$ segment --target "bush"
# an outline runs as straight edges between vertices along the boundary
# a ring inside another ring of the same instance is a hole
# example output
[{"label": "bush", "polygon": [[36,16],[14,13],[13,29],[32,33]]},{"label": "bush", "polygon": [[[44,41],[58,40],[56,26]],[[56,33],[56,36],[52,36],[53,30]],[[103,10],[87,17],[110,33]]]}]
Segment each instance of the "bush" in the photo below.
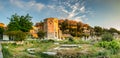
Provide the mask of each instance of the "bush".
[{"label": "bush", "polygon": [[50,39],[48,40],[41,40],[41,42],[46,43],[52,42],[50,43],[56,42],[54,40]]},{"label": "bush", "polygon": [[111,41],[110,44],[110,48],[112,52],[110,53],[115,54],[118,52],[119,52],[120,46],[120,42],[116,41]]},{"label": "bush", "polygon": [[112,41],[114,39],[112,35],[113,34],[107,33],[106,33],[102,35],[102,41]]},{"label": "bush", "polygon": [[73,42],[75,40],[71,37],[70,36],[68,40],[71,42]]},{"label": "bush", "polygon": [[104,51],[100,52],[98,52],[98,56],[102,56],[103,57],[108,55],[108,52]]},{"label": "bush", "polygon": [[71,40],[67,39],[63,41],[62,40],[61,44],[90,44],[90,41],[86,41],[79,39],[73,39]]},{"label": "bush", "polygon": [[105,48],[111,50],[111,54],[114,54],[118,52],[120,48],[120,42],[113,40],[114,41],[106,42],[108,41],[103,41],[98,43],[97,46]]},{"label": "bush", "polygon": [[21,31],[17,31],[15,37],[17,37],[13,40],[17,41],[21,41],[26,39],[26,33],[25,33]]},{"label": "bush", "polygon": [[26,36],[27,33],[20,31],[10,31],[6,33],[8,34],[6,35],[10,35],[8,36],[13,39],[15,41],[20,41],[25,40],[27,35]]}]

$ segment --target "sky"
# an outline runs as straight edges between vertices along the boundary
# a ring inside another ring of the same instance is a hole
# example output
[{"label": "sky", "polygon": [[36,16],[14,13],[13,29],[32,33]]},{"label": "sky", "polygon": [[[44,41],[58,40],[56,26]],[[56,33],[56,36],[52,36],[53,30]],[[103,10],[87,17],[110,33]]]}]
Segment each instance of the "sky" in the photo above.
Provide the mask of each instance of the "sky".
[{"label": "sky", "polygon": [[32,20],[34,24],[37,22],[41,22],[39,21],[46,19],[44,18],[54,17],[60,19],[68,19],[73,20],[80,21],[84,23],[88,24],[93,27],[96,26],[100,26],[106,28],[110,28],[112,27],[117,29],[120,30],[120,0],[0,0],[0,23],[8,24],[9,23],[9,19],[8,18],[12,17],[10,16],[16,13],[19,15],[23,15],[30,14],[28,15],[32,16]]}]

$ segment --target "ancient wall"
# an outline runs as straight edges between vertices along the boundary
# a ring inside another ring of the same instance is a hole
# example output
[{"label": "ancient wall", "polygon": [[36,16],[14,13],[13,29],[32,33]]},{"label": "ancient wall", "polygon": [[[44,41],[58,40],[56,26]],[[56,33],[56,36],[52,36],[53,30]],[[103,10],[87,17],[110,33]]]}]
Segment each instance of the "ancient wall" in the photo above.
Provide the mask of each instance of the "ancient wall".
[{"label": "ancient wall", "polygon": [[58,39],[58,27],[59,29],[58,24],[58,19],[56,18],[48,18],[44,20],[44,30],[46,33],[46,38],[51,39]]}]

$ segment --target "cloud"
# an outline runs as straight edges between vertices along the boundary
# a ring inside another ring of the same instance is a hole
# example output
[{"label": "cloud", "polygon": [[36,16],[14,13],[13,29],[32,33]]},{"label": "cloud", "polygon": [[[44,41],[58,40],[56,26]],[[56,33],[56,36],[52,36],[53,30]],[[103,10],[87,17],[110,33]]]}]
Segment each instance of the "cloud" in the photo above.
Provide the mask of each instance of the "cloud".
[{"label": "cloud", "polygon": [[19,8],[29,10],[33,9],[39,11],[43,9],[45,5],[41,3],[37,3],[35,0],[31,0],[28,2],[26,2],[22,0],[10,0],[10,3],[13,5],[18,7]]},{"label": "cloud", "polygon": [[85,16],[87,15],[84,15],[80,16],[74,17],[74,20],[78,21],[82,21],[83,22],[84,21],[85,22],[89,19]]},{"label": "cloud", "polygon": [[43,9],[44,5],[39,3],[38,4],[34,4],[33,8],[34,6],[38,11],[42,9]]},{"label": "cloud", "polygon": [[84,6],[80,8],[80,11],[84,13],[85,11],[85,7]]},{"label": "cloud", "polygon": [[[73,0],[75,1],[71,0],[62,0],[64,1],[60,0],[55,0],[54,2],[55,4],[51,4],[55,6],[50,7],[57,11],[62,13],[62,15],[63,13],[62,18],[72,19],[78,21],[84,21],[88,19],[86,17],[88,16],[83,17],[83,15],[86,15],[84,14],[88,12],[86,11],[84,3],[85,3],[83,0],[83,2],[79,0]],[[56,3],[57,3],[58,4],[56,4]]]},{"label": "cloud", "polygon": [[82,21],[82,17],[75,17],[74,20],[77,21]]},{"label": "cloud", "polygon": [[[87,20],[87,16],[83,17],[85,14],[86,12],[87,14],[86,6],[84,4],[86,3],[84,1],[76,0],[72,1],[74,0],[54,0],[48,4],[45,4],[45,5],[41,3],[36,2],[35,0],[31,0],[27,2],[22,0],[10,0],[10,3],[13,5],[18,7],[19,8],[26,10],[31,10],[29,11],[33,10],[32,11],[34,10],[37,11],[35,10],[40,11],[43,9],[47,11],[45,13],[48,15],[53,16],[51,14],[53,11],[55,15],[56,14],[57,17],[58,15],[58,18],[63,18],[72,19],[78,21],[83,21]],[[59,12],[59,16],[58,14]]]},{"label": "cloud", "polygon": [[56,9],[54,7],[56,6],[53,5],[48,5],[47,7],[51,9]]}]

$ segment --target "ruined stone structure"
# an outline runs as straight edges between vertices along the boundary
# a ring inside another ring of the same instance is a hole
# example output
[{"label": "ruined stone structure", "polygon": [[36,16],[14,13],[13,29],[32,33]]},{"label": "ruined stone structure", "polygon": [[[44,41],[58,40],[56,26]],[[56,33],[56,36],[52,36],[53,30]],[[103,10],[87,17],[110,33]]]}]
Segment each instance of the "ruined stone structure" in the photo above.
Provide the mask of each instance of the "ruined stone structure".
[{"label": "ruined stone structure", "polygon": [[46,32],[46,38],[49,39],[57,39],[61,36],[58,36],[59,34],[58,19],[56,18],[46,18],[44,21],[44,32]]},{"label": "ruined stone structure", "polygon": [[[36,27],[38,31],[39,30],[41,30],[45,32],[46,34],[44,35],[47,35],[43,38],[48,39],[61,40],[67,38],[68,37],[77,36],[77,32],[75,36],[73,33],[74,32],[83,30],[83,32],[86,36],[90,34],[90,30],[88,30],[89,25],[87,24],[81,23],[83,22],[79,22],[72,20],[67,20],[69,19],[62,20],[64,19],[59,20],[56,18],[45,18],[47,19],[43,19],[45,20],[38,23],[36,23],[34,27]],[[38,38],[37,34],[36,34],[37,33],[36,30],[36,29],[33,28],[33,31],[35,31],[35,32],[35,33],[34,32],[30,32],[33,34],[35,34],[35,35],[36,36],[32,36],[36,38],[37,36]],[[65,24],[67,25],[63,27],[63,24]],[[64,30],[62,30],[62,28],[67,28]],[[79,34],[81,33],[79,32],[78,32]]]}]

